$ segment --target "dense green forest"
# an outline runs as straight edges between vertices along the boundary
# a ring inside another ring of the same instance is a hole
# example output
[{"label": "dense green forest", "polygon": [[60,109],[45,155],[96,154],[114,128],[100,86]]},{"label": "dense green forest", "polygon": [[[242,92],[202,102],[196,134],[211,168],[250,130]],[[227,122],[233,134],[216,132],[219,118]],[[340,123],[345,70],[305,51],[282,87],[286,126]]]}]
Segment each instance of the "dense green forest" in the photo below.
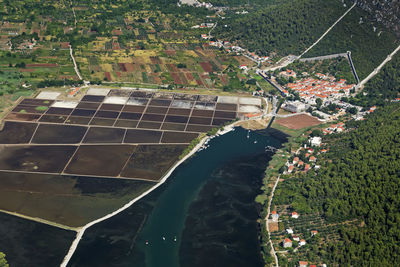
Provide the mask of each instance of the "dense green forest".
[{"label": "dense green forest", "polygon": [[351,51],[353,61],[360,79],[364,78],[390,54],[398,44],[395,34],[391,32],[381,24],[376,22],[373,17],[366,12],[356,7],[328,33],[325,38],[306,54],[303,57],[309,57],[339,53],[343,53],[347,51]]},{"label": "dense green forest", "polygon": [[400,56],[398,53],[392,60],[388,62],[378,74],[366,84],[364,90],[349,100],[349,102],[360,106],[366,107],[370,107],[374,105],[382,106],[388,101],[392,101],[400,97]]},{"label": "dense green forest", "polygon": [[[330,150],[323,160],[318,163],[322,166],[317,173],[313,171],[285,180],[279,187],[276,192],[275,204],[289,204],[302,214],[322,214],[327,224],[337,226],[338,239],[327,242],[325,253],[315,252],[325,256],[323,260],[339,266],[397,266],[400,261],[400,118],[400,104],[389,104],[369,115],[365,121],[351,121],[346,124],[351,130],[347,133],[328,136],[323,138]],[[350,224],[343,223],[347,221],[354,222]]]},{"label": "dense green forest", "polygon": [[264,7],[255,12],[244,15],[234,16],[223,21],[220,26],[215,29],[216,36],[233,41],[237,41],[248,49],[266,55],[275,52],[280,55],[297,54],[301,53],[304,49],[318,39],[327,28],[343,14],[348,7],[344,7],[341,1],[333,0],[291,0],[282,4]]}]

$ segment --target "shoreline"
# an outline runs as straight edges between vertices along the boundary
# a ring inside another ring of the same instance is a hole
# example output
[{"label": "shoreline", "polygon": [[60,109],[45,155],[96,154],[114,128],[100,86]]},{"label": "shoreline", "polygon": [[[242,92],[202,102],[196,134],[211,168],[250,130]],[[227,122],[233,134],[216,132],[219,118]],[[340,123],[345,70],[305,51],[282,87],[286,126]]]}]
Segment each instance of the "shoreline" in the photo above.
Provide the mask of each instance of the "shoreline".
[{"label": "shoreline", "polygon": [[211,136],[207,136],[203,137],[200,141],[190,152],[177,162],[174,165],[163,177],[158,183],[137,197],[133,199],[124,205],[120,208],[104,216],[85,225],[78,230],[76,237],[73,241],[69,249],[60,266],[61,267],[66,267],[74,254],[85,231],[92,226],[113,217],[118,214],[132,206],[135,203],[152,192],[167,181],[167,180],[176,169],[178,167],[188,159],[194,155],[205,143],[209,139],[223,135],[233,130],[237,121],[224,127],[224,130],[219,130],[215,135]]}]

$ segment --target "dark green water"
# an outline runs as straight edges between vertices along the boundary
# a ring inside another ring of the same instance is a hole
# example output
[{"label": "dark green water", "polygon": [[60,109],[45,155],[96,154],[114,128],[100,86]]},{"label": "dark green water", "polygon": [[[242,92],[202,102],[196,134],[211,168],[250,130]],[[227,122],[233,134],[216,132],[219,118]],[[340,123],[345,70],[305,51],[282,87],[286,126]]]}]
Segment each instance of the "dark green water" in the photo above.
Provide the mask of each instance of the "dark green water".
[{"label": "dark green water", "polygon": [[122,213],[87,230],[69,266],[137,266],[160,267],[191,266],[205,266],[204,264],[215,266],[262,266],[258,236],[258,226],[256,222],[258,213],[254,200],[259,191],[264,170],[272,154],[264,150],[266,146],[280,147],[282,141],[268,133],[251,132],[247,139],[248,132],[239,127],[236,130],[210,141],[209,148],[198,153],[175,171],[166,183]]}]

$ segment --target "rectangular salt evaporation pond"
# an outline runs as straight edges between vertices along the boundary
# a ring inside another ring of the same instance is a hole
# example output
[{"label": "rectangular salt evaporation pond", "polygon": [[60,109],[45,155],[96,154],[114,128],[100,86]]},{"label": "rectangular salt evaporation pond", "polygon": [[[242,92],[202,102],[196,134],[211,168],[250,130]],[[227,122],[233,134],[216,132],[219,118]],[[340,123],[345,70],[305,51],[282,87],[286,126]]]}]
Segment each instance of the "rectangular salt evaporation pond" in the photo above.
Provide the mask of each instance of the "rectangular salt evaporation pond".
[{"label": "rectangular salt evaporation pond", "polygon": [[252,105],[241,105],[239,108],[239,112],[242,113],[257,113],[261,112],[261,109],[259,107]]},{"label": "rectangular salt evaporation pond", "polygon": [[125,105],[115,104],[102,104],[100,108],[99,108],[100,110],[117,111],[121,111],[124,106]]},{"label": "rectangular salt evaporation pond", "polygon": [[120,177],[137,178],[155,181],[158,181],[173,165],[179,158],[179,157],[183,152],[187,145],[138,145],[136,150],[130,158],[123,170]]},{"label": "rectangular salt evaporation pond", "polygon": [[194,117],[192,116],[189,120],[189,122],[187,123],[191,124],[208,125],[210,125],[212,120],[212,118],[210,117],[206,118],[208,117]]},{"label": "rectangular salt evaporation pond", "polygon": [[153,129],[157,130],[160,129],[160,128],[162,124],[161,122],[147,121],[140,121],[140,122],[137,126],[137,128],[148,129]]},{"label": "rectangular salt evaporation pond", "polygon": [[173,123],[181,123],[186,124],[189,118],[190,117],[183,116],[167,115],[165,118],[164,122]]},{"label": "rectangular salt evaporation pond", "polygon": [[13,112],[26,113],[41,114],[45,112],[48,108],[47,106],[35,106],[23,105],[21,104],[17,106],[11,111]]},{"label": "rectangular salt evaporation pond", "polygon": [[44,92],[40,92],[36,97],[36,99],[38,99],[53,100],[57,99],[57,97],[62,93],[57,92],[47,91],[42,91]]},{"label": "rectangular salt evaporation pond", "polygon": [[31,146],[0,146],[0,170],[21,171],[37,172],[60,173],[63,169],[77,148],[76,146],[43,146],[39,145]]},{"label": "rectangular salt evaporation pond", "polygon": [[218,98],[217,96],[209,95],[199,95],[197,101],[202,102],[216,102]]},{"label": "rectangular salt evaporation pond", "polygon": [[244,105],[250,105],[257,106],[261,106],[262,102],[262,100],[258,98],[250,98],[246,97],[243,97],[239,98],[239,104]]},{"label": "rectangular salt evaporation pond", "polygon": [[152,90],[135,90],[137,91],[132,91],[131,96],[131,97],[135,97],[150,98],[152,97],[154,93],[153,94]]},{"label": "rectangular salt evaporation pond", "polygon": [[146,106],[138,106],[130,105],[126,104],[122,110],[124,112],[130,112],[141,113],[145,110]]},{"label": "rectangular salt evaporation pond", "polygon": [[168,114],[169,115],[176,115],[189,116],[191,112],[191,109],[174,108],[170,108],[169,107],[167,115]]},{"label": "rectangular salt evaporation pond", "polygon": [[173,93],[157,92],[155,94],[154,92],[153,99],[173,99],[174,95]]},{"label": "rectangular salt evaporation pond", "polygon": [[148,106],[146,110],[146,113],[155,114],[160,114],[164,115],[168,111],[168,107],[162,107]]},{"label": "rectangular salt evaporation pond", "polygon": [[5,119],[6,120],[24,121],[34,122],[38,120],[41,116],[40,114],[32,114],[14,113],[9,113]]},{"label": "rectangular salt evaporation pond", "polygon": [[118,128],[96,127],[90,127],[90,128],[85,136],[83,143],[122,143],[126,130],[127,129]]},{"label": "rectangular salt evaporation pond", "polygon": [[215,126],[220,126],[226,124],[224,123],[228,123],[232,121],[231,119],[223,118],[214,118],[212,122],[212,125]]},{"label": "rectangular salt evaporation pond", "polygon": [[199,132],[201,133],[210,131],[213,127],[212,126],[202,125],[196,125],[188,124],[186,128],[186,131],[195,132]]},{"label": "rectangular salt evaporation pond", "polygon": [[69,117],[66,115],[44,115],[39,119],[39,122],[41,122],[56,123],[61,124],[65,122],[65,120]]},{"label": "rectangular salt evaporation pond", "polygon": [[191,109],[193,106],[193,102],[184,100],[173,100],[173,101],[170,107],[176,108],[180,108]]},{"label": "rectangular salt evaporation pond", "polygon": [[160,142],[162,134],[163,134],[162,131],[149,130],[129,129],[128,129],[125,136],[124,143],[130,143],[134,144],[141,143],[157,144]]},{"label": "rectangular salt evaporation pond", "polygon": [[144,106],[147,105],[147,104],[149,100],[148,98],[130,97],[127,102],[126,105],[140,106]]},{"label": "rectangular salt evaporation pond", "polygon": [[142,114],[141,113],[121,112],[119,116],[119,119],[128,120],[139,120],[142,116]]},{"label": "rectangular salt evaporation pond", "polygon": [[105,96],[93,95],[85,95],[81,100],[81,101],[86,102],[103,102],[103,101],[105,98]]},{"label": "rectangular salt evaporation pond", "polygon": [[113,96],[122,97],[128,97],[130,96],[132,91],[131,90],[123,89],[112,89],[108,94],[109,97]]},{"label": "rectangular salt evaporation pond", "polygon": [[35,133],[32,140],[32,143],[39,144],[75,144],[80,143],[87,130],[87,127],[81,126],[64,125],[52,124],[40,124]]},{"label": "rectangular salt evaporation pond", "polygon": [[125,105],[125,102],[126,104],[129,98],[127,97],[111,96],[104,98],[104,103],[107,104],[116,104]]},{"label": "rectangular salt evaporation pond", "polygon": [[166,107],[170,106],[171,100],[161,99],[151,99],[150,104],[148,105],[155,106],[162,106]]},{"label": "rectangular salt evaporation pond", "polygon": [[65,173],[69,174],[102,176],[109,177],[118,177],[125,164],[132,154],[136,147],[131,145],[81,145],[66,168]]},{"label": "rectangular salt evaporation pond", "polygon": [[193,109],[191,116],[192,114],[192,116],[201,117],[208,117],[212,118],[214,113],[214,110],[201,110]]},{"label": "rectangular salt evaporation pond", "polygon": [[220,103],[233,104],[237,104],[238,102],[238,97],[232,96],[218,96],[218,98],[217,102]]},{"label": "rectangular salt evaporation pond", "polygon": [[216,108],[216,110],[231,111],[236,111],[237,109],[237,104],[231,104],[221,103],[217,103]]},{"label": "rectangular salt evaporation pond", "polygon": [[97,102],[80,102],[77,106],[76,108],[83,109],[90,109],[97,110],[101,103]]},{"label": "rectangular salt evaporation pond", "polygon": [[67,115],[72,114],[70,113],[74,110],[71,108],[67,108],[55,107],[51,107],[46,111],[46,115]]},{"label": "rectangular salt evaporation pond", "polygon": [[110,89],[102,88],[89,88],[89,89],[86,94],[86,95],[103,96],[107,96],[110,91]]},{"label": "rectangular salt evaporation pond", "polygon": [[163,123],[162,128],[160,129],[165,130],[180,131],[184,131],[186,127],[186,124],[174,123]]},{"label": "rectangular salt evaporation pond", "polygon": [[186,94],[177,93],[175,94],[174,95],[174,99],[177,100],[183,100],[196,101],[198,99],[198,95]]},{"label": "rectangular salt evaporation pond", "polygon": [[16,122],[6,121],[3,127],[0,132],[0,144],[18,144],[29,143],[35,130],[38,124],[34,123],[28,123]]},{"label": "rectangular salt evaporation pond", "polygon": [[98,110],[95,115],[96,118],[101,118],[116,119],[118,117],[119,113],[120,112],[114,111],[102,110]]},{"label": "rectangular salt evaporation pond", "polygon": [[28,99],[28,98],[21,101],[20,105],[24,105],[39,106],[47,106],[51,105],[54,101],[55,100],[39,99]]},{"label": "rectangular salt evaporation pond", "polygon": [[107,126],[113,126],[116,120],[114,119],[105,118],[101,118],[97,117],[98,118],[94,118],[90,121],[90,125]]},{"label": "rectangular salt evaporation pond", "polygon": [[220,118],[227,118],[232,120],[236,118],[236,112],[222,111],[215,111],[214,115],[214,119],[215,117]]},{"label": "rectangular salt evaporation pond", "polygon": [[143,121],[148,121],[163,122],[165,115],[161,114],[144,114],[141,119]]},{"label": "rectangular salt evaporation pond", "polygon": [[196,102],[194,106],[194,109],[205,110],[214,110],[215,108],[215,103],[209,102]]},{"label": "rectangular salt evaporation pond", "polygon": [[62,108],[73,109],[77,107],[78,103],[79,102],[73,101],[58,101],[54,102],[51,106],[51,107],[58,108]]},{"label": "rectangular salt evaporation pond", "polygon": [[168,143],[185,144],[189,144],[191,141],[199,136],[197,133],[193,133],[165,131],[163,135],[161,141],[161,143]]}]

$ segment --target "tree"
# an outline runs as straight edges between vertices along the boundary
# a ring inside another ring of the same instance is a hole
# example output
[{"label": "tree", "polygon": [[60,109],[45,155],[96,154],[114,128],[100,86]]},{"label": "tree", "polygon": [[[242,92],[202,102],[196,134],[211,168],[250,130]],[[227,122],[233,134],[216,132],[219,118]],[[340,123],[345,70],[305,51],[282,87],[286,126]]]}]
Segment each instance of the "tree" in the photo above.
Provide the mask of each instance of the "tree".
[{"label": "tree", "polygon": [[316,101],[317,109],[321,109],[320,108],[322,105],[323,101],[319,98],[317,98]]},{"label": "tree", "polygon": [[6,260],[5,257],[6,255],[4,253],[0,252],[0,267],[9,267],[9,265]]},{"label": "tree", "polygon": [[358,113],[358,112],[357,108],[353,107],[350,107],[346,109],[346,113],[347,112],[354,115]]}]

